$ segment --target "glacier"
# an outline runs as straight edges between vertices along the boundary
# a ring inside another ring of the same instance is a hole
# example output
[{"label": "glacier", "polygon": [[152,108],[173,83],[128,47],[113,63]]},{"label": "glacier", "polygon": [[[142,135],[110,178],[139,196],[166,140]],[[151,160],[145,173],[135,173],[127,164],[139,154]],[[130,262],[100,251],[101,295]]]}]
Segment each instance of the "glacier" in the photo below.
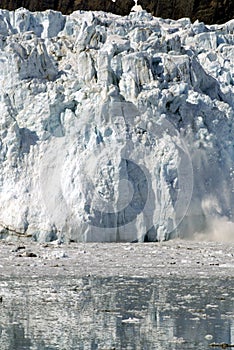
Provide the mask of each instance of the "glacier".
[{"label": "glacier", "polygon": [[102,12],[77,11],[67,16],[55,11],[33,12],[21,8],[15,11],[0,10],[0,237],[6,239],[17,237],[30,237],[41,242],[55,240],[67,242],[134,242],[167,240],[176,237],[191,237],[196,233],[207,231],[216,219],[230,224],[228,231],[233,230],[234,190],[234,19],[222,25],[207,25],[197,21],[193,23],[187,18],[176,20],[156,18],[145,11],[132,12],[124,17]]}]

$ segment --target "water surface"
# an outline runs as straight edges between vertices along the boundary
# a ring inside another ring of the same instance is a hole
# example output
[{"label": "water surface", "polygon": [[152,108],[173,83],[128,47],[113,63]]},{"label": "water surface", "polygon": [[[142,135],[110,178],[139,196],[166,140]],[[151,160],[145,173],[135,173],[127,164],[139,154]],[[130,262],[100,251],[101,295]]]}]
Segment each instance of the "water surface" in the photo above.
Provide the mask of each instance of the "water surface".
[{"label": "water surface", "polygon": [[3,300],[0,306],[0,349],[5,350],[34,350],[77,349],[81,350],[108,349],[149,349],[170,350],[209,349],[210,342],[234,344],[234,309],[233,278],[181,278],[170,276],[154,278],[134,277],[125,277],[121,276],[100,278],[91,276],[66,278],[62,276],[54,278],[12,278],[0,280],[1,293]]}]

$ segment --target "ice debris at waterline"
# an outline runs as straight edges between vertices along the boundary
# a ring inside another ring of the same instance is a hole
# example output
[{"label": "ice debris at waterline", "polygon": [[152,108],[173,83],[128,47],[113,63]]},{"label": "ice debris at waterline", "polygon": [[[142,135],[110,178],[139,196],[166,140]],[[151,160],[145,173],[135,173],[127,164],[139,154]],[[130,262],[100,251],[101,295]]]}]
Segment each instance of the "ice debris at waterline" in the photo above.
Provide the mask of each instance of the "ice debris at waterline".
[{"label": "ice debris at waterline", "polygon": [[166,240],[176,236],[184,237],[211,229],[214,219],[228,224],[228,233],[233,239],[234,184],[234,20],[222,25],[208,26],[197,21],[193,25],[187,17],[177,21],[155,18],[144,11],[131,13],[126,17],[100,12],[88,12],[78,11],[68,16],[52,11],[30,13],[27,9],[20,8],[14,12],[0,10],[0,102],[0,218],[2,238],[26,235],[40,241],[59,239],[67,241],[147,241]]}]

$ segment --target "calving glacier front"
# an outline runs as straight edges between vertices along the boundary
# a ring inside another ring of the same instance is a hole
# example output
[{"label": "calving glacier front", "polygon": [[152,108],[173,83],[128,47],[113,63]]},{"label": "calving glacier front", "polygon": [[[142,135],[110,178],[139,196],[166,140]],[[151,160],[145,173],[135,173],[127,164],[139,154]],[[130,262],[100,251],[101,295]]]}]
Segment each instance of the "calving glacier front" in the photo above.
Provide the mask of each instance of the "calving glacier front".
[{"label": "calving glacier front", "polygon": [[124,241],[165,240],[178,235],[182,237],[206,230],[214,218],[232,222],[234,207],[234,129],[234,20],[222,25],[207,26],[200,22],[191,23],[189,19],[174,21],[155,18],[143,10],[123,17],[101,12],[75,12],[68,17],[53,11],[32,13],[22,8],[14,12],[0,10],[0,106],[1,110],[0,123],[0,214],[1,236],[30,235],[41,241],[57,239],[79,241]]}]

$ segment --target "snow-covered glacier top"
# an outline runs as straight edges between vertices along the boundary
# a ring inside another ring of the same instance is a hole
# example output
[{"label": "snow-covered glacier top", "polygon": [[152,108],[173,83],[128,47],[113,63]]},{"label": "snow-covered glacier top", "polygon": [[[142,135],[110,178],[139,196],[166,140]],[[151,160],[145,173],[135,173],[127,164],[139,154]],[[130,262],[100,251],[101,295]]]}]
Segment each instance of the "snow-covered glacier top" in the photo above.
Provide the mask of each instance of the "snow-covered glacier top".
[{"label": "snow-covered glacier top", "polygon": [[226,227],[227,234],[232,238],[232,225],[234,205],[234,20],[222,25],[210,26],[184,18],[177,21],[155,18],[144,11],[132,12],[126,18],[102,12],[89,12],[77,11],[68,16],[52,11],[32,13],[22,8],[14,12],[0,10],[0,221],[1,237],[27,235],[41,241],[60,239],[68,241],[123,241],[164,240],[176,236],[185,237],[192,234]]}]

